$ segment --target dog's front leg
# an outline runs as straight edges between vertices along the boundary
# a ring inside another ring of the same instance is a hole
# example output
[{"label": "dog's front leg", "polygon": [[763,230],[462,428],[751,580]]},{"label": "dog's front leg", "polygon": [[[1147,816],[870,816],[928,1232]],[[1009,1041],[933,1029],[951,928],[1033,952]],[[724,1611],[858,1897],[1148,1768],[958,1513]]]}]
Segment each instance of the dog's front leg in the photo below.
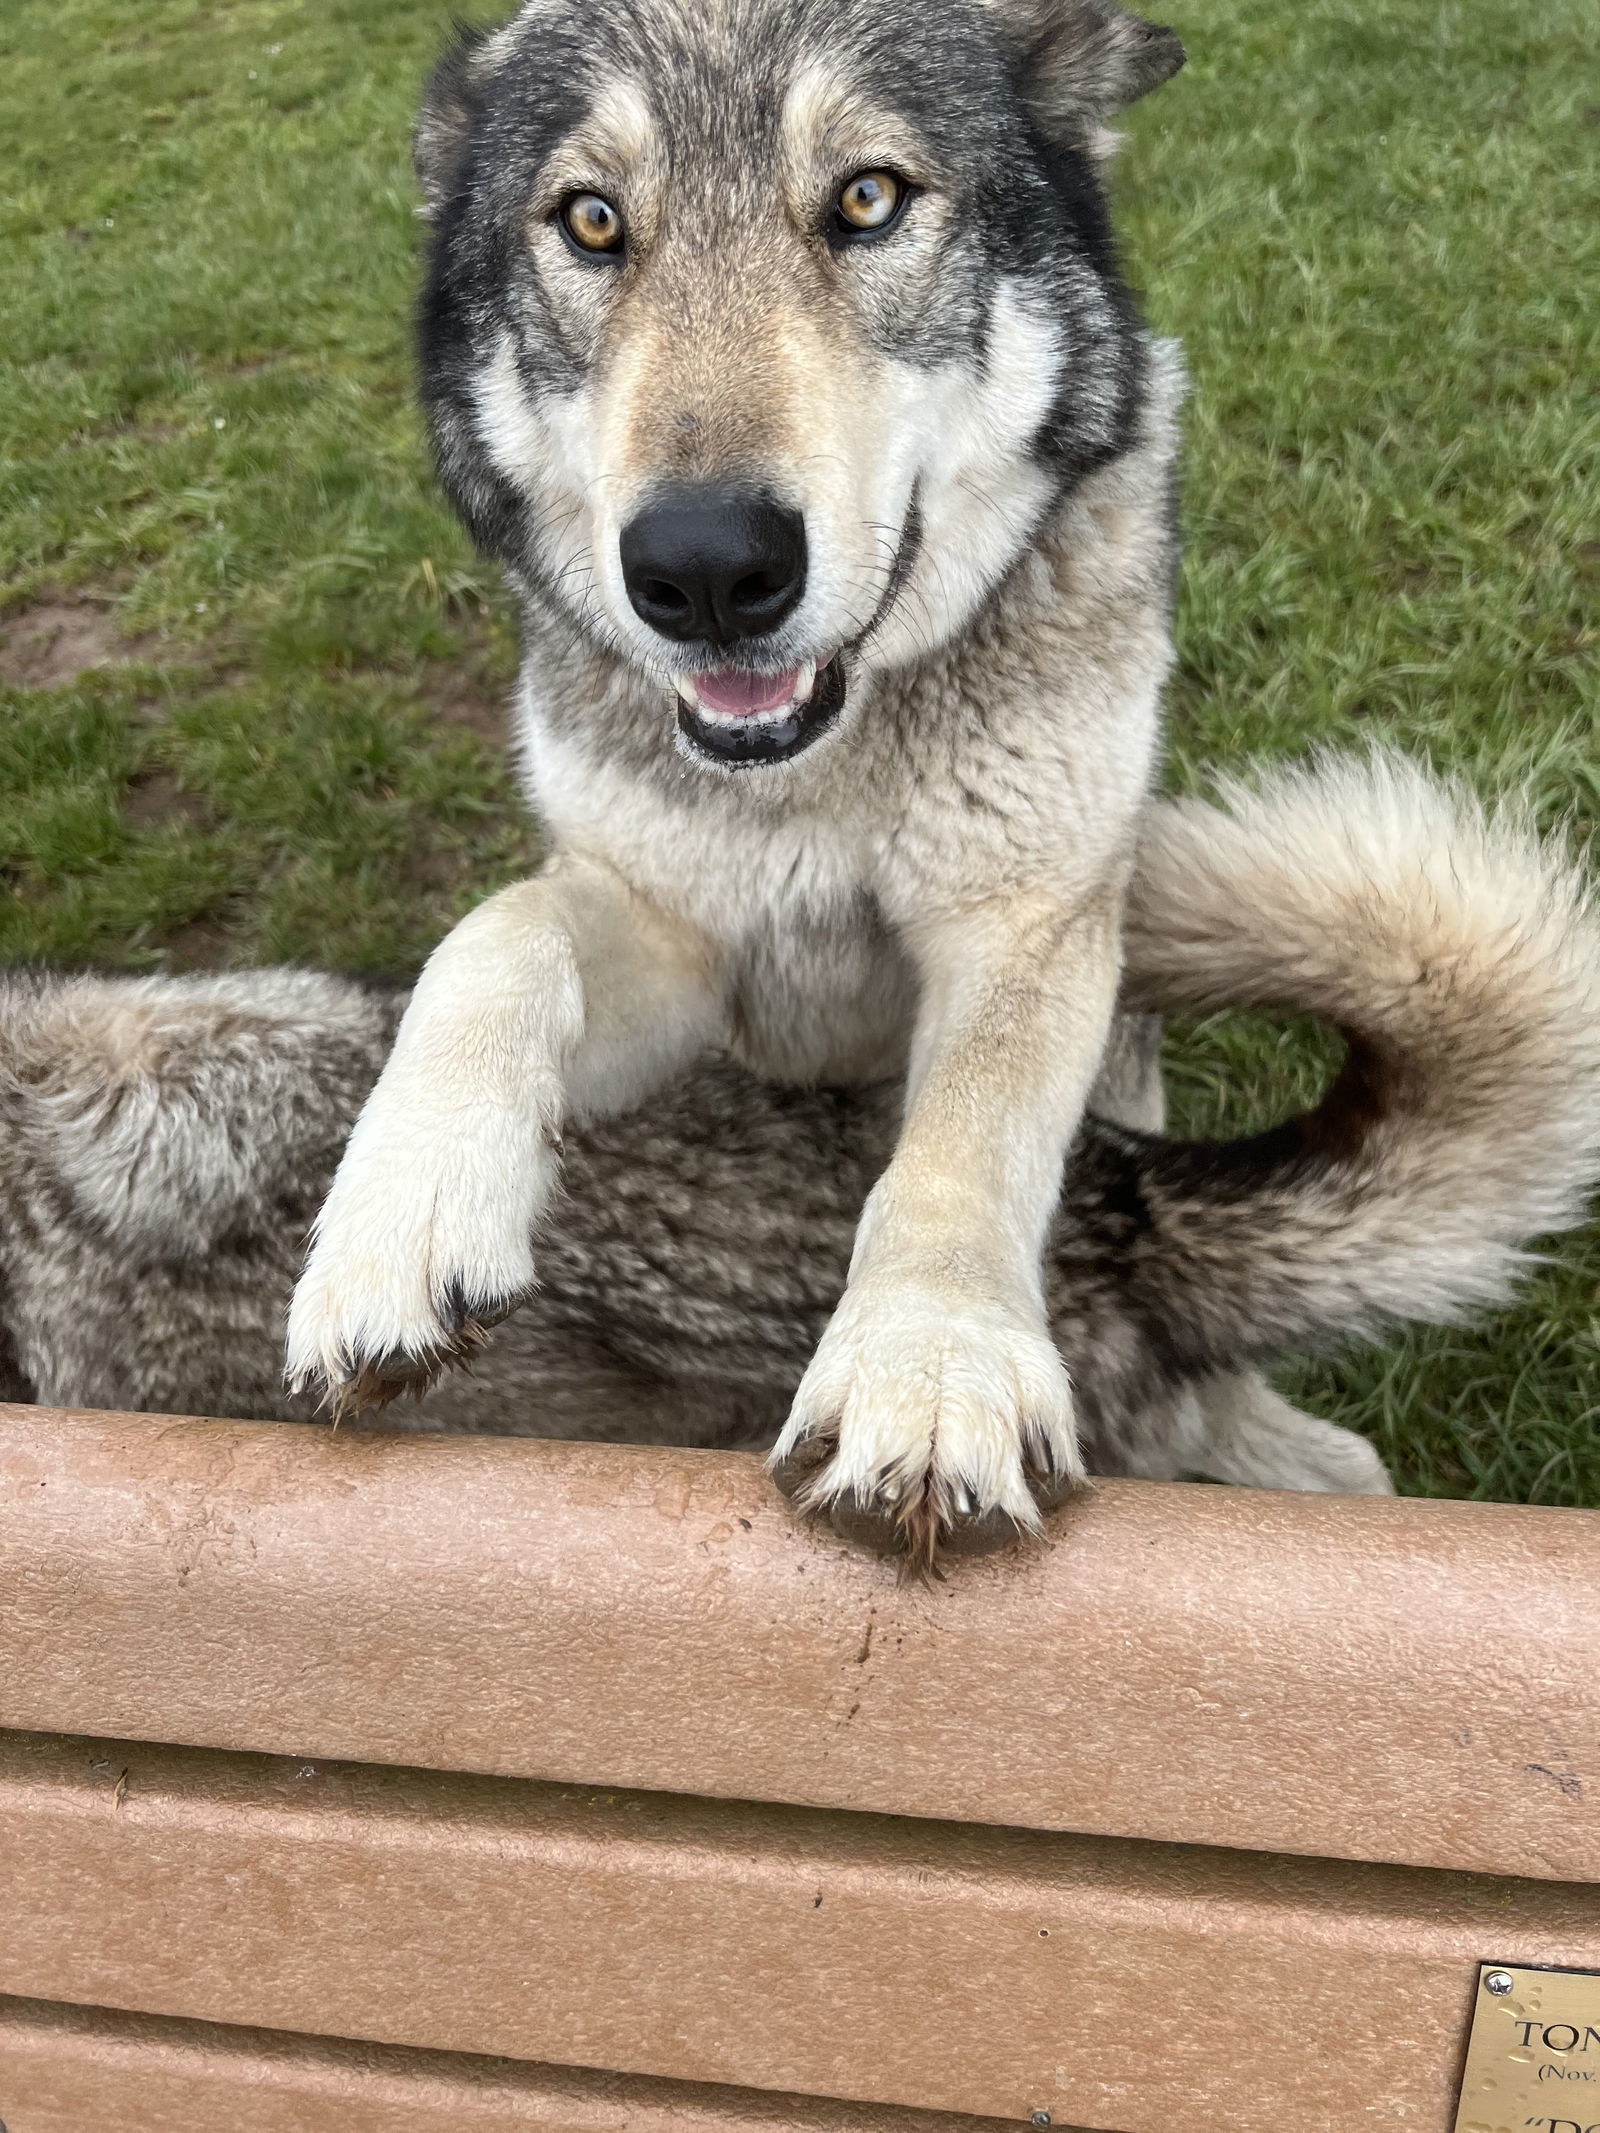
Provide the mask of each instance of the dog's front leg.
[{"label": "dog's front leg", "polygon": [[533,880],[506,889],[468,916],[434,952],[406,1009],[389,1062],[356,1124],[318,1223],[310,1258],[290,1309],[287,1368],[297,1388],[323,1386],[340,1402],[369,1405],[428,1382],[444,1364],[467,1360],[484,1333],[535,1281],[532,1233],[556,1182],[561,1124],[571,1112],[594,1115],[630,1107],[719,1035],[723,1010],[703,942],[598,862],[563,856]]},{"label": "dog's front leg", "polygon": [[1052,893],[994,898],[907,930],[924,979],[902,1138],[862,1217],[848,1288],[806,1374],[772,1460],[783,1485],[845,1530],[893,1543],[927,1567],[941,1546],[974,1550],[1038,1525],[1038,1502],[1059,1499],[1082,1474],[1067,1378],[1046,1326],[1041,1277],[1041,1245],[1060,1190],[1061,1166],[1106,1042],[1119,974],[1120,883],[1070,910]]}]

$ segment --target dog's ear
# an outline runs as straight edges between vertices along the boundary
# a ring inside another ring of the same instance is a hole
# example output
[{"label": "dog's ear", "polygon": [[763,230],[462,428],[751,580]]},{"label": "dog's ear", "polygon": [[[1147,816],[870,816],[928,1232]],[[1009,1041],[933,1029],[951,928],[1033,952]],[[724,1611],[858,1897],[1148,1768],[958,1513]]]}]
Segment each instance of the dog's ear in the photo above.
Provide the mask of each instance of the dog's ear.
[{"label": "dog's ear", "polygon": [[1109,0],[992,0],[1018,45],[1019,75],[1027,99],[1054,133],[1091,131],[1170,79],[1186,62],[1181,38],[1172,29],[1145,21]]},{"label": "dog's ear", "polygon": [[487,33],[458,24],[453,41],[438,62],[427,87],[413,132],[413,165],[423,197],[423,214],[436,220],[454,192],[463,170],[471,135],[482,104],[475,63]]}]

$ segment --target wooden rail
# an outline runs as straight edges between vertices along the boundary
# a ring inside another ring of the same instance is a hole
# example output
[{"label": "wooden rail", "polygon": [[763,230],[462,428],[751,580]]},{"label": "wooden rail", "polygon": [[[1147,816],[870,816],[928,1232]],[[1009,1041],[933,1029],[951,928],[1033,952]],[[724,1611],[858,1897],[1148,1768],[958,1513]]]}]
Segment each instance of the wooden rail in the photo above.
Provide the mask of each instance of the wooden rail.
[{"label": "wooden rail", "polygon": [[1108,1483],[1053,1520],[1052,1546],[967,1565],[932,1590],[898,1585],[894,1570],[797,1524],[750,1457],[520,1441],[424,1438],[0,1407],[0,1605],[6,1625],[0,1725],[120,1737],[1564,1879],[1600,1879],[1600,1518],[1583,1512]]},{"label": "wooden rail", "polygon": [[991,2133],[993,2121],[621,2076],[156,2018],[0,1997],[0,2087],[14,2133],[327,2133],[706,2133]]},{"label": "wooden rail", "polygon": [[930,1590],[794,1522],[749,1458],[514,1441],[435,1439],[0,1407],[0,1994],[0,2115],[10,2133],[106,2133],[120,2084],[140,2132],[399,2127],[764,2127],[888,2133],[959,2114],[1146,2133],[1331,2133],[1378,2124],[1447,2133],[1480,1961],[1600,1968],[1600,1516],[1108,1483],[1055,1519],[1051,1546],[960,1567]]},{"label": "wooden rail", "polygon": [[[0,1991],[297,2031],[1018,2119],[1046,2109],[1056,2121],[1165,2133],[1205,2100],[1208,2124],[1250,2133],[1345,2123],[1443,2127],[1480,1959],[1574,1966],[1597,1953],[1592,1889],[987,1828],[277,1760],[13,1735],[0,1744],[0,1885],[6,1893]],[[1263,2063],[1281,2061],[1263,2095]]]}]

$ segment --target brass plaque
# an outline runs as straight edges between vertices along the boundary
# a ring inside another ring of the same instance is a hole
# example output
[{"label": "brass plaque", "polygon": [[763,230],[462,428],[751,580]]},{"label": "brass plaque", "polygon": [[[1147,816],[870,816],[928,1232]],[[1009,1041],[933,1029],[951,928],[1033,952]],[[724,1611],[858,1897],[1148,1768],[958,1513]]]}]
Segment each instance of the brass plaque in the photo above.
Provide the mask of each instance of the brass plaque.
[{"label": "brass plaque", "polygon": [[1482,1964],[1455,2133],[1600,2133],[1600,1973],[1530,1968],[1488,1963]]}]

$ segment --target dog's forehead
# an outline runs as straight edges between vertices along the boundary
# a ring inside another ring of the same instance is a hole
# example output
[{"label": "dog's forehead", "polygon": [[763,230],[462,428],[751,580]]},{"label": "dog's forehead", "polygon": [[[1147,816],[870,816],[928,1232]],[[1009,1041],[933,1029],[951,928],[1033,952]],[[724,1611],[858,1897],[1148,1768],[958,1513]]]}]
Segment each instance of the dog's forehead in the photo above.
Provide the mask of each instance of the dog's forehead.
[{"label": "dog's forehead", "polygon": [[570,132],[594,112],[610,126],[631,124],[641,144],[645,119],[664,146],[691,142],[697,157],[803,145],[805,136],[895,118],[937,148],[957,149],[1003,99],[1006,75],[992,0],[801,0],[554,0],[533,0],[480,48],[480,79],[504,110],[534,99],[552,123],[565,117]]}]

